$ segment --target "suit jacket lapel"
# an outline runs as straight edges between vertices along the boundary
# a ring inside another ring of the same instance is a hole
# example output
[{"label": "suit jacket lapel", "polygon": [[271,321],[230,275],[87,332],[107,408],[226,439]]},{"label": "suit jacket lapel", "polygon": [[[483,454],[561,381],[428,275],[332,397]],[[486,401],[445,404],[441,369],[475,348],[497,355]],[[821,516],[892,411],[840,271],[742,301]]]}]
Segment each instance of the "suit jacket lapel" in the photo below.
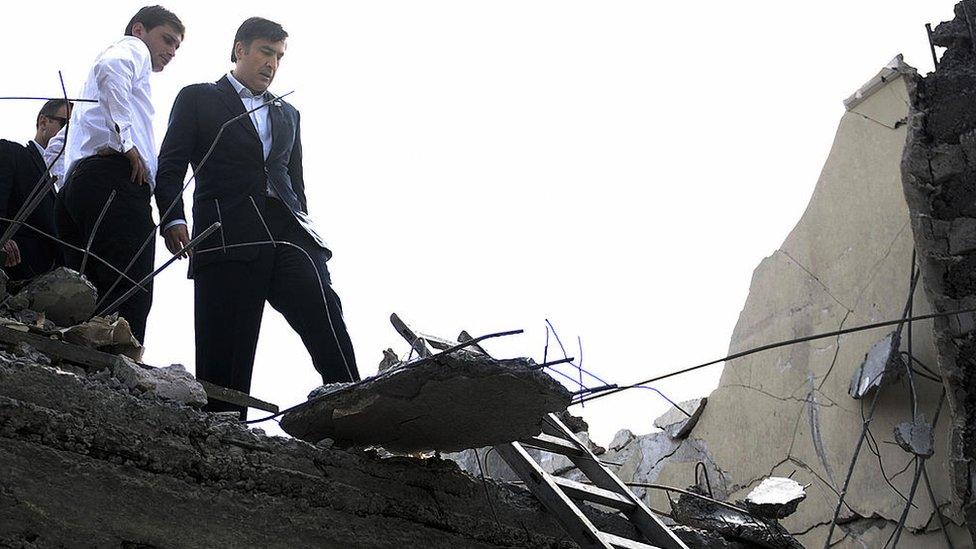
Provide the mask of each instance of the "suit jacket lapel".
[{"label": "suit jacket lapel", "polygon": [[284,142],[284,137],[288,122],[284,115],[279,101],[276,101],[268,106],[270,115],[272,134],[272,146],[269,158],[275,155],[279,148],[283,146]]},{"label": "suit jacket lapel", "polygon": [[[224,77],[217,81],[217,86],[223,93],[220,94],[221,99],[235,117],[246,113],[243,103],[238,94],[225,75]],[[236,122],[244,127],[257,142],[258,146],[261,147],[261,140],[254,125],[249,116],[244,116]]]}]

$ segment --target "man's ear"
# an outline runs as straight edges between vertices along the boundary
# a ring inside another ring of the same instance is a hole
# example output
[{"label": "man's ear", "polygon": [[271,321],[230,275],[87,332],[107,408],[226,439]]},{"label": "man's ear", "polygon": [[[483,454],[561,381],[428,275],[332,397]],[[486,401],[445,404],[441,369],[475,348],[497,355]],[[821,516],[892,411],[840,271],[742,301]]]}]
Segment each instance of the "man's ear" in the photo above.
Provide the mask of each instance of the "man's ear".
[{"label": "man's ear", "polygon": [[132,25],[131,31],[132,35],[136,37],[141,38],[145,35],[146,31],[145,27],[142,22],[137,22]]},{"label": "man's ear", "polygon": [[36,120],[35,129],[40,129],[42,122],[44,118],[43,115],[38,115]]}]

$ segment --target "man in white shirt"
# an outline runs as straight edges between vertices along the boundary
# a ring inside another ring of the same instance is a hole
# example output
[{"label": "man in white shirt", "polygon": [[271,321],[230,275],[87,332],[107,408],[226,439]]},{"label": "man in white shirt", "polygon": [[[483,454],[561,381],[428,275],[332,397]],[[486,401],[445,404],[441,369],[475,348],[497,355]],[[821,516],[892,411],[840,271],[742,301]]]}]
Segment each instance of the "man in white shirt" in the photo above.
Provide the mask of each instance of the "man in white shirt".
[{"label": "man in white shirt", "polygon": [[[95,60],[83,88],[82,96],[96,98],[99,102],[79,104],[73,111],[65,145],[66,177],[56,209],[57,226],[62,238],[83,249],[92,238],[91,250],[121,270],[126,270],[129,277],[137,281],[152,272],[154,261],[154,246],[148,246],[139,254],[141,245],[154,230],[150,204],[157,165],[157,154],[152,125],[153,110],[149,74],[161,71],[175,55],[185,34],[184,26],[174,14],[159,6],[143,7],[126,25],[125,36],[108,46]],[[128,321],[136,338],[143,340],[152,298],[151,285],[120,306],[118,312]],[[85,274],[97,288],[101,303],[108,304],[132,287],[123,279],[108,296],[104,294],[117,282],[118,274],[100,263],[88,261]],[[80,268],[82,253],[66,253],[68,267]],[[99,226],[98,221],[113,190],[115,194]]]},{"label": "man in white shirt", "polygon": [[[41,178],[47,169],[43,156],[51,138],[66,124],[71,104],[62,99],[53,99],[46,102],[39,111],[36,121],[34,139],[25,145],[0,139],[0,217],[11,220],[47,179]],[[58,263],[61,255],[58,244],[47,235],[54,235],[54,214],[55,196],[53,190],[47,190],[25,220],[26,226],[22,226],[4,246],[6,256],[3,266],[8,276],[15,280],[25,280],[48,271]],[[10,222],[0,221],[0,233]]]}]

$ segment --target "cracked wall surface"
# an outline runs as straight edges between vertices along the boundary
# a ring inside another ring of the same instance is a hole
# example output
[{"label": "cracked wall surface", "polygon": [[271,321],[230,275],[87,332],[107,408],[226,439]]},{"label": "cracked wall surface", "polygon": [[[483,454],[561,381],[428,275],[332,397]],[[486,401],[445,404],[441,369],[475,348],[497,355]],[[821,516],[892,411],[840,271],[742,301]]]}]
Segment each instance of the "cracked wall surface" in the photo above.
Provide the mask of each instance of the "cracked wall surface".
[{"label": "cracked wall surface", "polygon": [[[890,66],[873,90],[851,103],[841,120],[828,157],[806,211],[779,249],[761,262],[754,273],[749,294],[734,331],[729,350],[730,354],[764,344],[901,317],[910,287],[913,237],[899,169],[906,138],[909,97],[905,78]],[[745,357],[726,363],[718,388],[708,398],[708,406],[688,439],[678,444],[702,449],[687,459],[667,458],[655,467],[657,482],[680,487],[695,483],[695,462],[705,459],[716,495],[740,500],[767,475],[788,476],[808,486],[808,497],[783,524],[807,547],[822,546],[862,428],[862,403],[848,395],[850,380],[871,346],[890,332],[888,328],[811,341]],[[841,547],[883,546],[903,511],[914,475],[913,457],[894,444],[893,426],[912,417],[905,379],[883,388],[867,444],[860,455],[833,540]],[[945,412],[936,426],[936,454],[926,463],[935,497],[950,523],[947,529],[959,546],[972,546],[959,506],[952,504],[949,462],[950,413]],[[913,547],[939,547],[945,544],[931,500],[921,487],[908,515],[902,544]],[[934,368],[938,358],[931,321],[912,325],[912,350],[919,360]],[[917,380],[919,411],[933,418],[943,387],[935,381]],[[916,291],[914,313],[921,314],[930,311],[926,296]],[[653,507],[667,508],[666,497],[656,492],[648,496]]]},{"label": "cracked wall surface", "polygon": [[[904,192],[910,209],[914,237],[920,256],[920,264],[925,290],[937,310],[942,312],[973,308],[976,303],[976,208],[976,45],[972,15],[976,12],[976,2],[969,0],[955,5],[955,18],[939,25],[933,35],[933,43],[946,49],[935,71],[923,78],[912,72],[906,75],[911,105],[908,139],[902,165]],[[945,381],[949,408],[952,412],[950,454],[952,487],[972,532],[976,535],[976,391],[976,327],[972,313],[936,319],[935,323],[939,355],[939,367]]]}]

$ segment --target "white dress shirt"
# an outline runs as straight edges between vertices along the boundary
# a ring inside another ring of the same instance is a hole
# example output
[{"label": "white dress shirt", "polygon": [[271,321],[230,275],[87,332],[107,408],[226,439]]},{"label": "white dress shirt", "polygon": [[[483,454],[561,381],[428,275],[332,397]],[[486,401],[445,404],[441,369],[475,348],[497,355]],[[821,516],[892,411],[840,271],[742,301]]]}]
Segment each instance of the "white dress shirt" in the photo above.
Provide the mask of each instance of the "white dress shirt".
[{"label": "white dress shirt", "polygon": [[70,173],[78,161],[107,149],[124,153],[135,147],[144,161],[149,174],[150,186],[154,187],[157,164],[157,152],[152,125],[154,110],[151,100],[150,78],[152,67],[149,49],[138,37],[126,36],[107,47],[96,59],[87,77],[81,96],[96,98],[99,103],[79,103],[73,108],[65,151],[66,175]]},{"label": "white dress shirt", "polygon": [[[43,149],[43,156],[45,165],[51,166],[49,170],[52,175],[57,177],[55,184],[55,188],[58,192],[63,187],[64,179],[64,154],[60,154],[64,144],[64,137],[65,129],[61,127],[61,130],[51,138],[46,149]],[[56,162],[52,165],[56,157]]]},{"label": "white dress shirt", "polygon": [[[250,113],[249,116],[255,128],[262,143],[264,158],[266,161],[269,156],[273,141],[270,116],[270,112],[268,108],[263,108]],[[243,104],[245,111],[250,111],[260,106],[267,101],[266,92],[256,95],[249,89],[236,79],[232,72],[228,72],[226,76],[231,84],[237,92]]]}]

